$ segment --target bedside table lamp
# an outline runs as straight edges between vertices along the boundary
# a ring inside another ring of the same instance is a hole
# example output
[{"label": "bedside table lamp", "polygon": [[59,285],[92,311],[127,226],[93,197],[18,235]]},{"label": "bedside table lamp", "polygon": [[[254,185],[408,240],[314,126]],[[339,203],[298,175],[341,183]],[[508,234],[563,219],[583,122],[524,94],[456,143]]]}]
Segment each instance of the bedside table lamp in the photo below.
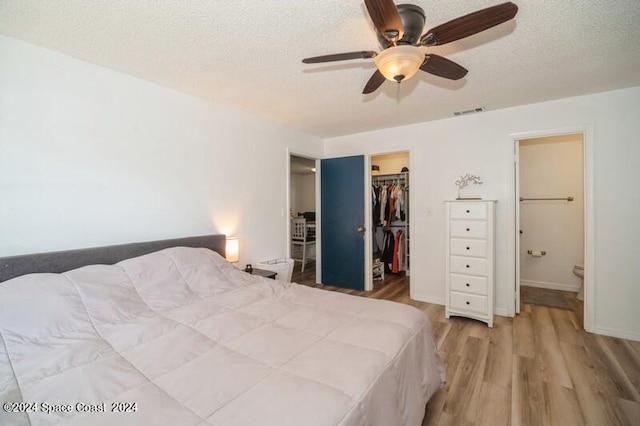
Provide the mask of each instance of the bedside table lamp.
[{"label": "bedside table lamp", "polygon": [[230,236],[226,238],[226,246],[225,250],[226,256],[226,260],[232,264],[236,265],[239,259],[239,238]]}]

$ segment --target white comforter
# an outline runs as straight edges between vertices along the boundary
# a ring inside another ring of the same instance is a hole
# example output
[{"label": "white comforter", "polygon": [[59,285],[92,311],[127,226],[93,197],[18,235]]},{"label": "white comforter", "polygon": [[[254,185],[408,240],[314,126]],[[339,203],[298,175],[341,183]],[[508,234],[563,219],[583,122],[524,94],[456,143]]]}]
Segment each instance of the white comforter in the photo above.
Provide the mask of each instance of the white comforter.
[{"label": "white comforter", "polygon": [[361,298],[253,276],[236,269],[211,250],[178,247],[110,265],[93,265],[61,274],[31,274],[0,284],[0,419],[0,425],[46,424],[102,425],[420,425],[426,402],[444,381],[442,365],[436,351],[429,322],[422,312],[409,306],[391,302]]}]

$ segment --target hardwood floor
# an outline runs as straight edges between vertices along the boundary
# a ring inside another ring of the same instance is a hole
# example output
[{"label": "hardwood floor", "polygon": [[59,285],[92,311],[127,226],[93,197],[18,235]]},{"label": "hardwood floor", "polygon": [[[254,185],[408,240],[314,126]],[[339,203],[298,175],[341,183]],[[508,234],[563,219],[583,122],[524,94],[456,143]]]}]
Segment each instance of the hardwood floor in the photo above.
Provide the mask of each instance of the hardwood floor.
[{"label": "hardwood floor", "polygon": [[582,305],[571,292],[566,295],[573,309],[566,310],[523,304],[519,315],[515,318],[495,317],[494,328],[490,329],[484,323],[464,318],[444,319],[444,306],[409,300],[408,278],[400,277],[366,292],[315,285],[315,264],[309,263],[301,275],[300,265],[296,264],[293,281],[329,290],[375,298],[381,298],[409,304],[422,310],[432,323],[439,352],[446,365],[448,384],[436,393],[428,403],[423,425],[512,425],[516,426],[559,425],[640,425],[640,342],[589,334],[582,329]]}]

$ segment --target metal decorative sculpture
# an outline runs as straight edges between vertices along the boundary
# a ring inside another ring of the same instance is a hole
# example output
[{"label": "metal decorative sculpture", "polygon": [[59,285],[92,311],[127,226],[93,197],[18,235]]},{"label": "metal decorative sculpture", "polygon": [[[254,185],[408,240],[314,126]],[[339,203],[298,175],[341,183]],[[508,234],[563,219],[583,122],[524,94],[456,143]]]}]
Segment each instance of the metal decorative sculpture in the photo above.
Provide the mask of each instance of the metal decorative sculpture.
[{"label": "metal decorative sculpture", "polygon": [[483,182],[479,176],[473,175],[467,173],[463,176],[461,176],[460,180],[456,181],[455,183],[458,188],[458,195],[457,199],[480,199],[478,198],[464,198],[460,196],[460,191],[465,188],[471,183],[478,185],[481,185]]}]

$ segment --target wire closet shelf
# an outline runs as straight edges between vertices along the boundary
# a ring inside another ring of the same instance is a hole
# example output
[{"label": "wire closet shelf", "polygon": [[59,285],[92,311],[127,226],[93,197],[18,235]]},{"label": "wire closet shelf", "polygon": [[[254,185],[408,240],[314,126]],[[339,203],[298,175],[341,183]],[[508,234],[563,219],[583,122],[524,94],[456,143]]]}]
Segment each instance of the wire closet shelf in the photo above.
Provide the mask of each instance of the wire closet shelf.
[{"label": "wire closet shelf", "polygon": [[520,197],[519,201],[567,201],[569,202],[574,201],[574,197],[570,196],[566,197],[546,198],[526,198]]}]

